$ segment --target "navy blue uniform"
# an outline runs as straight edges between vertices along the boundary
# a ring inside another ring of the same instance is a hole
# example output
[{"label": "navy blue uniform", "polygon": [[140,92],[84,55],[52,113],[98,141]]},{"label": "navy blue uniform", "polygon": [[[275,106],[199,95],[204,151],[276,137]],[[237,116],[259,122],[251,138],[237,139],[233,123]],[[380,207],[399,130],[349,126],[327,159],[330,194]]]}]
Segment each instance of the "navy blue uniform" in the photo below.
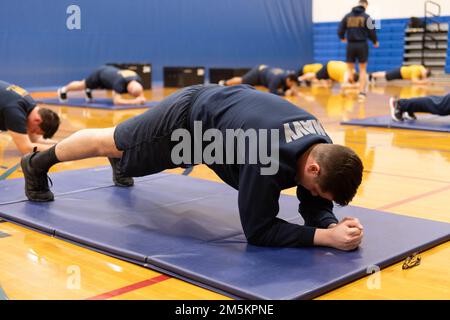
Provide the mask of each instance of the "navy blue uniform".
[{"label": "navy blue uniform", "polygon": [[408,99],[398,99],[398,105],[399,109],[402,113],[405,112],[421,112],[434,114],[443,116],[450,115],[450,94],[443,96],[432,96],[416,98]]},{"label": "navy blue uniform", "polygon": [[0,130],[7,130],[22,134],[27,134],[27,118],[30,112],[36,107],[36,103],[26,91],[19,87],[0,80]]},{"label": "navy blue uniform", "polygon": [[295,76],[295,71],[288,70],[284,70],[279,68],[272,68],[268,66],[264,65],[260,65],[253,68],[247,73],[242,77],[242,84],[248,84],[254,86],[259,85],[267,87],[271,93],[279,95],[284,95],[284,92],[289,89],[286,85],[286,80],[289,75],[294,74]]},{"label": "navy blue uniform", "polygon": [[[214,85],[198,85],[185,88],[164,99],[158,106],[147,111],[143,114],[125,121],[117,126],[114,137],[117,148],[124,151],[121,163],[121,169],[126,175],[141,176],[176,167],[171,158],[171,150],[177,142],[170,141],[174,130],[182,128],[187,130],[194,136],[194,123],[201,123],[203,130],[216,129],[224,133],[228,129],[241,129],[245,131],[251,129],[279,129],[279,169],[274,175],[262,175],[260,169],[265,166],[259,162],[254,164],[247,160],[241,164],[229,164],[211,163],[207,164],[222,180],[239,191],[238,204],[242,226],[249,243],[257,245],[297,247],[313,244],[315,228],[326,228],[332,223],[338,223],[332,211],[333,205],[331,201],[314,196],[296,182],[297,168],[297,159],[315,143],[333,143],[316,118],[312,115],[278,96],[258,91],[247,85],[225,87]],[[282,190],[297,186],[297,195],[300,201],[299,210],[305,221],[305,226],[289,223],[276,217],[279,209],[278,201]],[[272,143],[269,138],[266,149],[271,150]]]},{"label": "navy blue uniform", "polygon": [[369,39],[375,44],[377,41],[377,37],[374,23],[370,16],[365,13],[365,8],[362,6],[357,6],[352,9],[352,11],[343,18],[339,26],[338,33],[339,38],[344,40],[346,37],[348,42],[347,47],[347,62],[354,63],[357,61],[364,63],[368,60],[369,51],[367,41]]},{"label": "navy blue uniform", "polygon": [[142,80],[134,71],[128,70],[122,70],[112,66],[102,66],[94,71],[89,77],[85,79],[86,83],[86,87],[90,89],[104,89],[113,90],[120,94],[127,93],[127,85],[133,80],[137,81],[142,84]]},{"label": "navy blue uniform", "polygon": [[403,79],[401,73],[401,68],[397,68],[387,71],[386,72],[385,79],[388,81],[396,80],[401,79]]}]

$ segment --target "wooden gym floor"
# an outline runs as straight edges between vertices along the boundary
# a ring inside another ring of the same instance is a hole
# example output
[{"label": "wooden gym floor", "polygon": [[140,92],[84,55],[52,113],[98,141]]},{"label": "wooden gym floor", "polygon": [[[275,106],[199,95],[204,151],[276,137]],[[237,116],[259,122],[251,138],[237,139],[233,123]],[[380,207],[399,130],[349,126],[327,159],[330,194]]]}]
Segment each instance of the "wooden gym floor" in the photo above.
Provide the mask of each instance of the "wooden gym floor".
[{"label": "wooden gym floor", "polygon": [[[362,186],[352,204],[374,209],[450,223],[450,134],[444,133],[344,126],[338,124],[342,120],[358,117],[389,114],[387,103],[389,96],[396,95],[405,98],[433,94],[440,95],[450,92],[450,86],[413,87],[405,83],[395,83],[388,86],[381,85],[371,89],[366,102],[358,103],[355,96],[343,96],[337,89],[313,88],[302,89],[302,98],[289,98],[292,102],[304,108],[318,117],[335,143],[344,144],[354,149],[364,161],[365,172]],[[228,299],[223,296],[153,271],[70,244],[4,221],[0,226],[0,285],[10,299]],[[450,242],[422,253],[422,265],[408,270],[402,270],[400,262],[382,270],[380,286],[375,289],[367,284],[373,279],[366,277],[323,295],[318,299],[450,299]],[[82,128],[109,127],[144,111],[140,110],[112,111],[65,107],[50,107],[61,115],[63,125],[55,138],[60,139]],[[14,171],[14,167],[21,159],[7,133],[0,133],[0,176],[11,178],[22,177],[20,169]],[[82,161],[60,164],[54,167],[54,171],[70,170],[109,164],[105,159],[96,158]],[[206,166],[196,166],[190,176],[220,181]],[[148,99],[159,100],[171,93],[175,89],[156,88],[146,94]],[[54,97],[54,93],[33,93],[34,97]],[[289,189],[286,194],[295,194],[294,189]],[[183,170],[177,169],[172,173],[180,174]]]}]

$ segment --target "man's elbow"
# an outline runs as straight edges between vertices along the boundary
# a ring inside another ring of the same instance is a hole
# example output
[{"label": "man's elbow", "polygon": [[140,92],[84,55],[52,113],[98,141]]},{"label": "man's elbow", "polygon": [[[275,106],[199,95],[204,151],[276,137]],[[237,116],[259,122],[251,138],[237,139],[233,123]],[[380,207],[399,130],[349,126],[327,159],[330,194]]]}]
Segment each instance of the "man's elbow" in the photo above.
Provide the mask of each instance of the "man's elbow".
[{"label": "man's elbow", "polygon": [[252,245],[257,246],[266,246],[265,241],[263,241],[263,238],[255,235],[251,235],[253,236],[247,236],[247,242]]},{"label": "man's elbow", "polygon": [[267,246],[274,246],[273,241],[270,240],[270,237],[268,237],[266,232],[262,231],[257,231],[259,232],[254,232],[251,234],[245,234],[248,243],[255,246],[262,246],[260,247]]}]

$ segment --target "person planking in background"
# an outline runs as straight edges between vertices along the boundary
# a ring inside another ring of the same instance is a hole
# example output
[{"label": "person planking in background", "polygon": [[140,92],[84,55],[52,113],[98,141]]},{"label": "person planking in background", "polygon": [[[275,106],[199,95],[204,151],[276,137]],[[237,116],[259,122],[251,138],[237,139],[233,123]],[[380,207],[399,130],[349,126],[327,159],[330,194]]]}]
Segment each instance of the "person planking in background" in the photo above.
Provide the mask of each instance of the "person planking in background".
[{"label": "person planking in background", "polygon": [[398,99],[394,97],[390,99],[389,104],[392,120],[399,122],[405,120],[417,120],[415,113],[429,113],[437,115],[444,116],[450,115],[450,94],[448,94],[444,96],[431,96],[407,99]]},{"label": "person planking in background", "polygon": [[59,128],[60,122],[59,116],[53,111],[49,109],[39,107],[27,91],[20,87],[0,80],[0,131],[7,131],[12,138],[18,150],[23,154],[31,152],[35,147],[41,151],[49,148],[57,142],[50,140]]},{"label": "person planking in background", "polygon": [[296,74],[294,71],[285,70],[280,68],[273,68],[266,65],[258,65],[241,77],[237,77],[227,80],[220,80],[219,85],[229,86],[233,85],[246,84],[254,86],[260,85],[269,89],[269,92],[278,95],[292,96],[297,94],[298,82]]},{"label": "person planking in background", "polygon": [[369,76],[369,80],[371,84],[375,84],[376,80],[383,79],[387,81],[398,80],[410,80],[412,84],[418,84],[418,85],[430,83],[429,78],[431,75],[431,70],[421,65],[411,65],[407,66],[403,66],[389,71],[382,71],[371,73]]},{"label": "person planking in background", "polygon": [[316,73],[323,68],[323,64],[319,63],[315,63],[313,64],[307,64],[301,67],[297,73],[298,77],[299,84],[303,84],[302,83],[306,84],[306,86],[310,86],[311,85],[311,81],[308,81],[304,80],[304,76],[311,73],[317,74]]},{"label": "person planking in background", "polygon": [[[113,103],[116,105],[135,105],[144,104],[146,100],[143,91],[142,79],[133,70],[122,70],[112,66],[108,66],[104,65],[97,69],[86,78],[86,79],[78,81],[73,81],[57,90],[59,100],[63,103],[67,101],[67,92],[82,91],[84,90],[87,102],[93,101],[92,90],[97,89],[102,89],[113,90]],[[130,99],[122,97],[126,93],[130,94],[134,98]]]},{"label": "person planking in background", "polygon": [[340,83],[343,89],[350,88],[358,86],[357,81],[358,83],[359,75],[355,71],[349,68],[348,64],[342,61],[333,61],[333,60],[326,63],[319,71],[315,72],[310,72],[305,74],[301,76],[301,81],[310,81],[313,83],[328,87],[332,86],[334,82]]}]

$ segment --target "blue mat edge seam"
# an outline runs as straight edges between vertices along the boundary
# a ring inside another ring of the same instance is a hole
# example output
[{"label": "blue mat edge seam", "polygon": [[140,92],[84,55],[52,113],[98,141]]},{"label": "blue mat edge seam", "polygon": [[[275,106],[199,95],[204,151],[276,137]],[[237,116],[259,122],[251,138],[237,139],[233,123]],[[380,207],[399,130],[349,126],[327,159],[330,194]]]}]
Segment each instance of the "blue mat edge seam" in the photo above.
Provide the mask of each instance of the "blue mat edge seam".
[{"label": "blue mat edge seam", "polygon": [[[116,110],[147,109],[153,107],[153,104],[152,106],[146,105],[122,105],[124,106],[117,105],[109,106],[105,106],[95,105],[97,106],[81,105],[67,104],[50,101],[49,101],[45,99],[39,99],[35,102],[39,104],[44,104],[54,106],[67,107],[86,108],[93,109],[112,110]],[[147,103],[151,104],[152,103],[156,105],[159,101],[150,101]]]}]

